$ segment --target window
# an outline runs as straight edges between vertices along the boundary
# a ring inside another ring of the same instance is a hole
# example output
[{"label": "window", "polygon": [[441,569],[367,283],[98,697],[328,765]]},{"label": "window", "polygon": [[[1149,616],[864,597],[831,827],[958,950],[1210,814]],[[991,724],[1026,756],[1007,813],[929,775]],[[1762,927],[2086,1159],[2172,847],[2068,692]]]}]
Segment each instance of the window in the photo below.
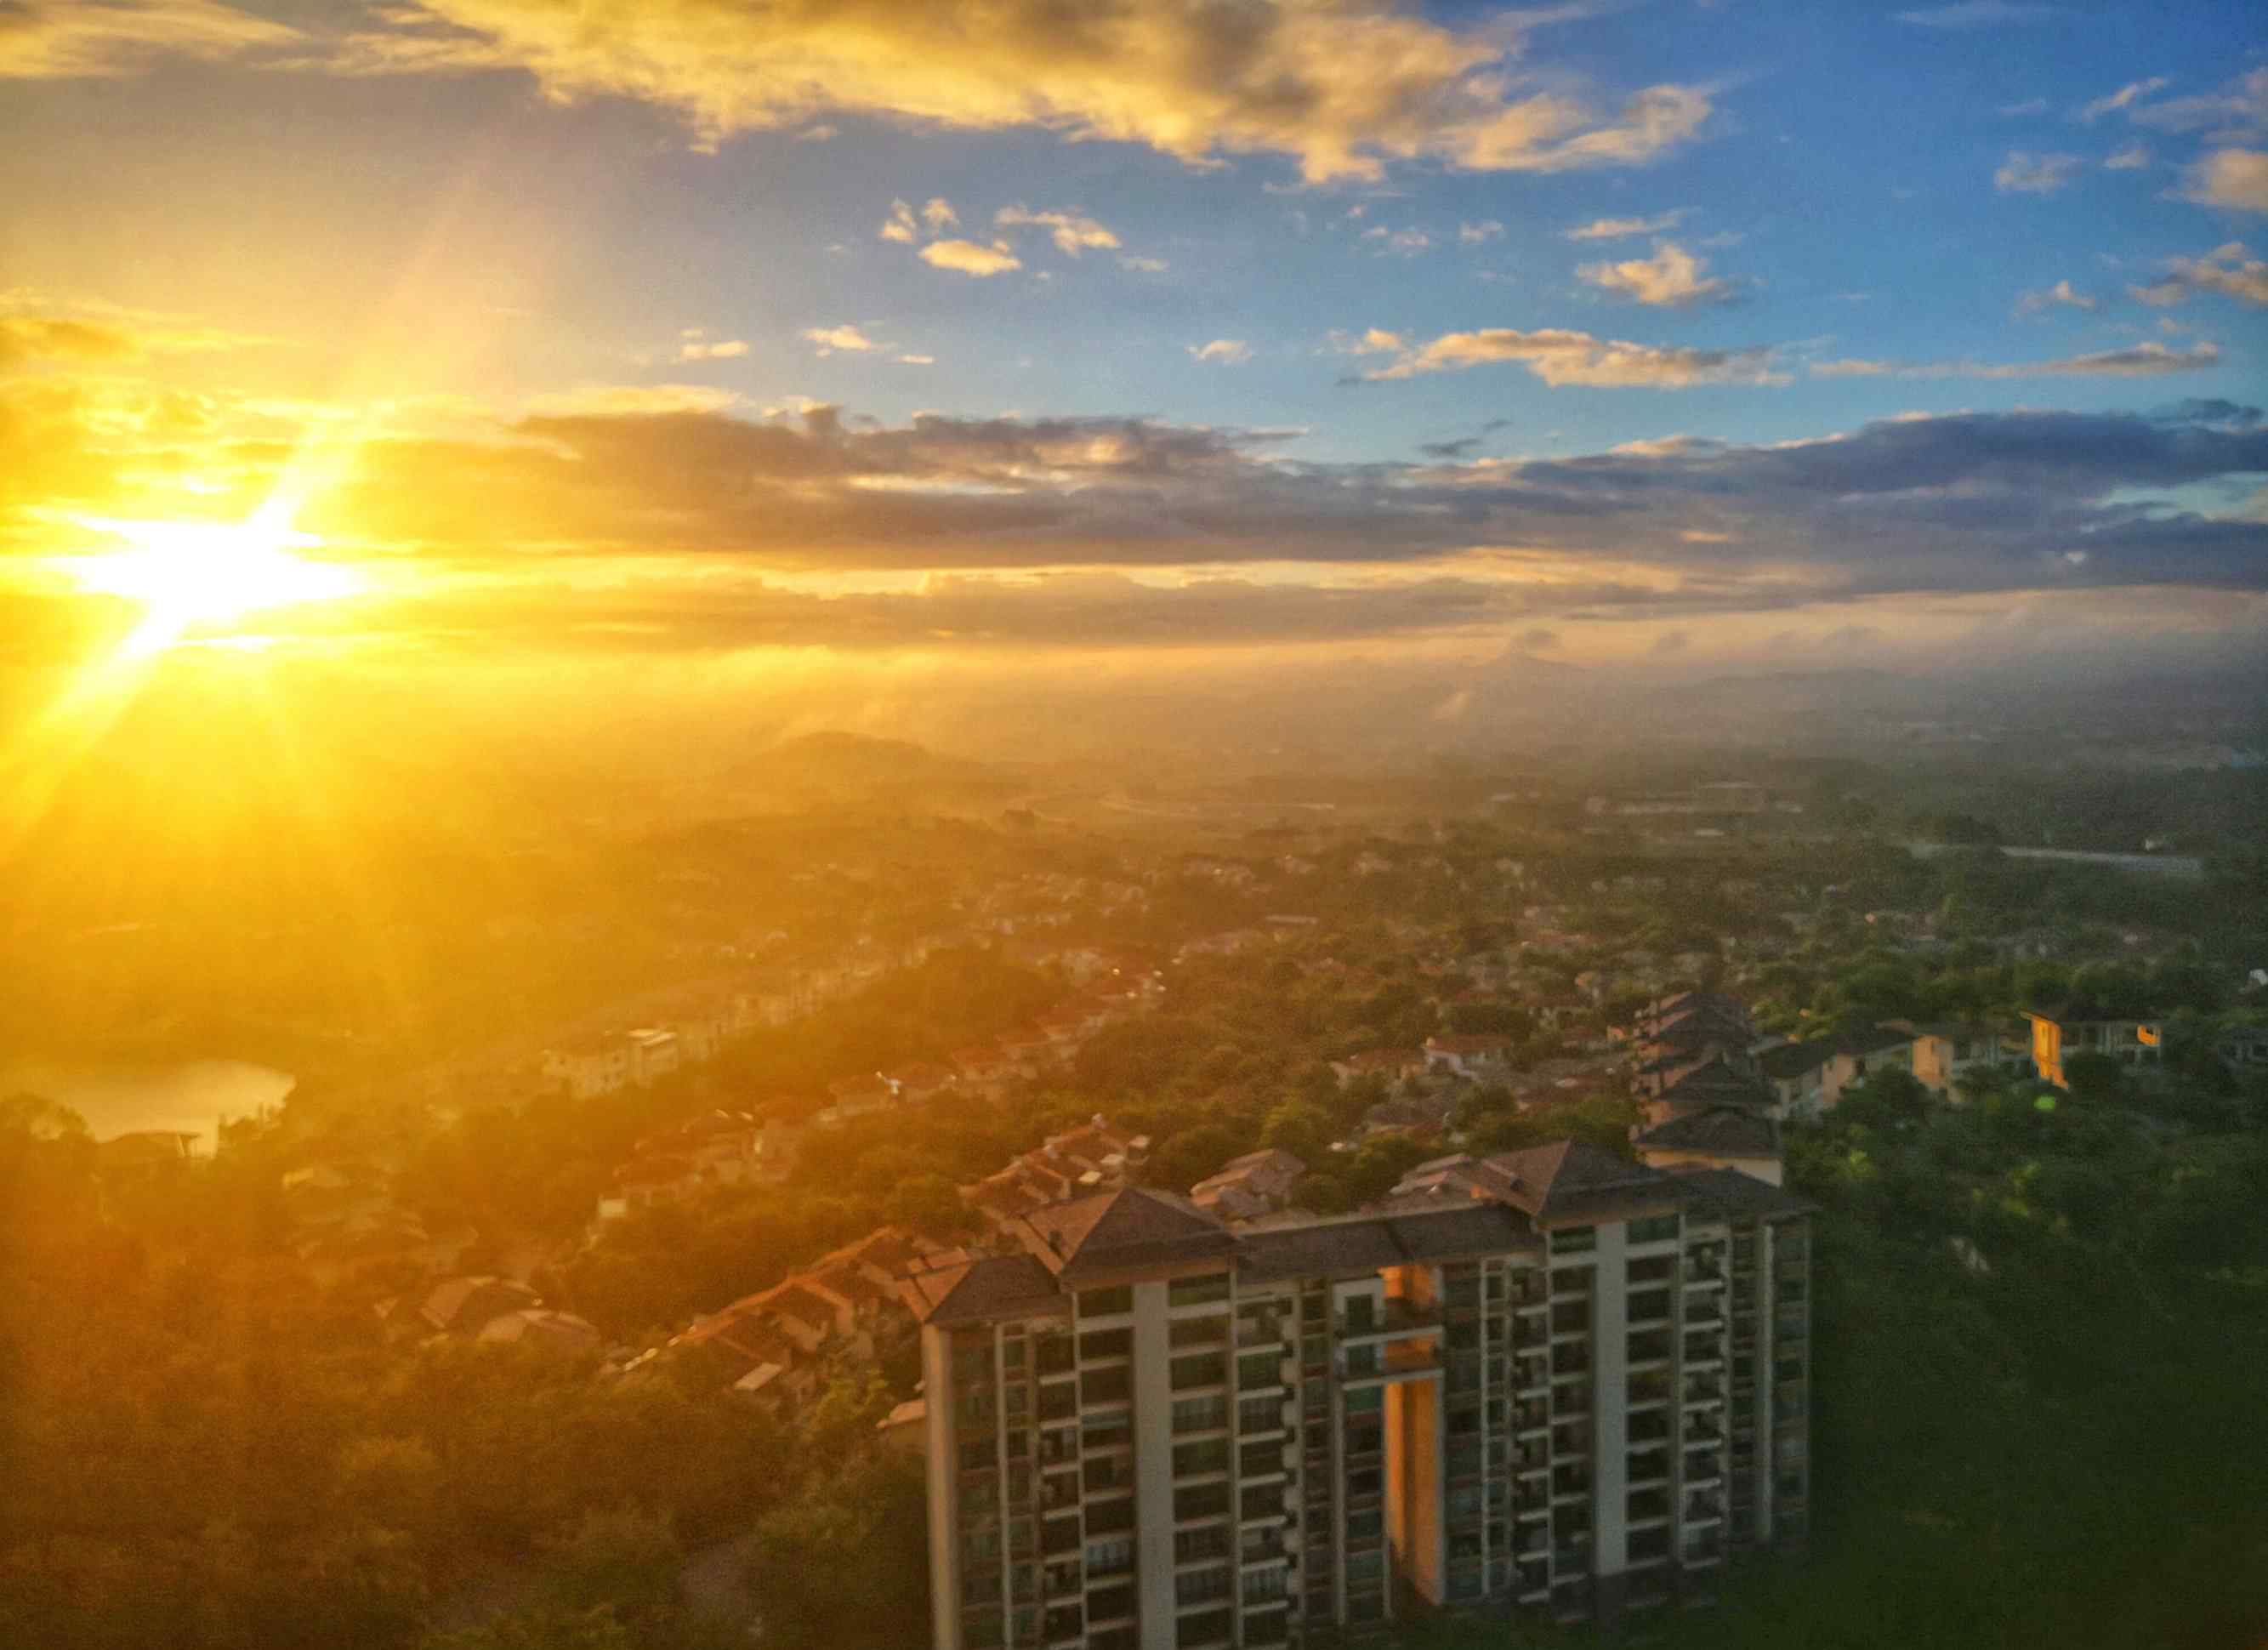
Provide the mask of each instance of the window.
[{"label": "window", "polygon": [[1082,1359],[1090,1360],[1127,1356],[1130,1353],[1131,1336],[1130,1329],[1116,1329],[1084,1333],[1079,1338],[1079,1355]]},{"label": "window", "polygon": [[1228,1320],[1226,1315],[1209,1315],[1174,1321],[1168,1327],[1168,1344],[1175,1350],[1219,1344],[1228,1340]]},{"label": "window", "polygon": [[1020,1371],[1025,1366],[1026,1344],[1021,1336],[1018,1335],[1005,1340],[1002,1347],[1002,1364],[1004,1368],[1010,1371]]},{"label": "window", "polygon": [[1123,1401],[1130,1395],[1130,1378],[1129,1371],[1123,1367],[1086,1370],[1081,1380],[1082,1402],[1087,1404]]},{"label": "window", "polygon": [[1171,1411],[1172,1431],[1176,1434],[1224,1428],[1227,1425],[1227,1400],[1221,1396],[1174,1401]]},{"label": "window", "polygon": [[1378,1413],[1383,1410],[1383,1390],[1377,1388],[1366,1388],[1349,1392],[1345,1396],[1345,1408],[1350,1417],[1359,1415]]},{"label": "window", "polygon": [[1081,1291],[1077,1297],[1078,1313],[1081,1318],[1121,1315],[1132,1310],[1132,1292],[1130,1286]]},{"label": "window", "polygon": [[1280,1354],[1273,1351],[1264,1350],[1240,1356],[1238,1362],[1238,1384],[1241,1389],[1250,1389],[1280,1385],[1282,1381]]},{"label": "window", "polygon": [[1680,1216],[1675,1212],[1663,1215],[1633,1220],[1628,1224],[1627,1241],[1633,1245],[1676,1241],[1681,1230]]},{"label": "window", "polygon": [[1167,1285],[1167,1300],[1169,1307],[1179,1307],[1226,1300],[1230,1293],[1230,1277],[1226,1271],[1199,1277],[1174,1279]]},{"label": "window", "polygon": [[1196,1650],[1194,1647],[1227,1642],[1232,1633],[1233,1612],[1225,1608],[1181,1618],[1176,1624],[1176,1650]]},{"label": "window", "polygon": [[1190,1355],[1173,1359],[1170,1367],[1170,1383],[1172,1389],[1178,1391],[1197,1387],[1222,1384],[1226,1381],[1226,1360],[1222,1354],[1216,1352]]},{"label": "window", "polygon": [[[1131,1539],[1120,1537],[1088,1543],[1086,1551],[1086,1569],[1089,1580],[1118,1574],[1132,1568],[1134,1547]],[[1105,1612],[1098,1609],[1097,1615],[1114,1615],[1119,1612]]]},{"label": "window", "polygon": [[1345,1519],[1346,1539],[1351,1543],[1373,1541],[1380,1537],[1383,1530],[1383,1513],[1378,1510],[1349,1513]]},{"label": "window", "polygon": [[1226,1558],[1230,1550],[1230,1533],[1224,1528],[1213,1528],[1178,1532],[1174,1537],[1174,1561],[1176,1565],[1187,1565],[1210,1559]]},{"label": "window", "polygon": [[1178,1489],[1174,1493],[1174,1515],[1176,1521],[1185,1521],[1226,1514],[1230,1505],[1230,1492],[1226,1484],[1215,1483]]},{"label": "window", "polygon": [[1229,1442],[1224,1438],[1208,1440],[1174,1446],[1173,1454],[1174,1472],[1178,1477],[1226,1470],[1228,1463]]},{"label": "window", "polygon": [[1596,1234],[1594,1227],[1587,1226],[1557,1228],[1550,1234],[1551,1251],[1554,1255],[1584,1253],[1595,1249]]}]

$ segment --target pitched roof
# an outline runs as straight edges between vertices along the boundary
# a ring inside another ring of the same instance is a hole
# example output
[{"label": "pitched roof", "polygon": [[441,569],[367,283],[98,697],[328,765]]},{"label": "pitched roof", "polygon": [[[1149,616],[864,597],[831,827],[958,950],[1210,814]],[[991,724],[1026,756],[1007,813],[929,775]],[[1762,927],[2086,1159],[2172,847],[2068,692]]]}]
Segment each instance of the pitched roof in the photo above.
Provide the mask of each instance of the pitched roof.
[{"label": "pitched roof", "polygon": [[1069,1314],[1069,1300],[1046,1267],[1030,1255],[980,1259],[911,1274],[897,1284],[900,1297],[920,1322],[947,1326],[981,1322],[998,1317],[1030,1316],[1044,1313]]},{"label": "pitched roof", "polygon": [[1846,1033],[1836,1040],[1835,1052],[1844,1054],[1864,1055],[1910,1042],[1914,1035],[1910,1028],[1883,1025],[1879,1025]]},{"label": "pitched roof", "polygon": [[1531,1227],[1514,1211],[1499,1204],[1467,1197],[1418,1208],[1394,1206],[1359,1216],[1274,1227],[1253,1227],[1245,1232],[1237,1263],[1240,1276],[1256,1283],[1296,1277],[1350,1276],[1386,1267],[1533,1248],[1538,1242]]},{"label": "pitched roof", "polygon": [[1231,1253],[1238,1241],[1223,1223],[1184,1198],[1151,1189],[1130,1187],[1042,1206],[1022,1217],[1016,1234],[1049,1270],[1059,1274],[1087,1273],[1128,1267],[1160,1265]]},{"label": "pitched roof", "polygon": [[1783,1079],[1799,1077],[1824,1066],[1836,1050],[1829,1044],[1820,1042],[1790,1042],[1765,1050],[1756,1057],[1761,1070],[1768,1079]]},{"label": "pitched roof", "polygon": [[1594,1145],[1570,1139],[1501,1155],[1487,1160],[1490,1168],[1508,1174],[1513,1181],[1507,1200],[1540,1220],[1580,1219],[1635,1202],[1659,1202],[1675,1198],[1664,1172],[1628,1160]]},{"label": "pitched roof", "polygon": [[1778,1127],[1770,1117],[1744,1107],[1719,1105],[1678,1116],[1634,1136],[1633,1143],[1640,1151],[1664,1150],[1695,1152],[1729,1156],[1778,1159],[1781,1154]]},{"label": "pitched roof", "polygon": [[1776,1218],[1813,1212],[1815,1205],[1779,1188],[1730,1168],[1674,1171],[1668,1176],[1686,1192],[1689,1212],[1727,1218]]}]

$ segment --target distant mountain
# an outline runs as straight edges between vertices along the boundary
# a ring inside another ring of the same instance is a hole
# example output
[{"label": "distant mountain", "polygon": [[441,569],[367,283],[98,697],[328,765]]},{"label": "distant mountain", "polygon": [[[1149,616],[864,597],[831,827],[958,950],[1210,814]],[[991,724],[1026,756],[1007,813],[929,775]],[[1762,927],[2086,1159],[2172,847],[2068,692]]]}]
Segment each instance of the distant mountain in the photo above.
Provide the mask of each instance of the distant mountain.
[{"label": "distant mountain", "polygon": [[798,803],[967,803],[993,799],[1015,788],[1017,783],[983,763],[940,754],[910,740],[873,737],[842,731],[823,731],[784,739],[733,764],[725,781],[729,787],[751,792],[751,799]]}]

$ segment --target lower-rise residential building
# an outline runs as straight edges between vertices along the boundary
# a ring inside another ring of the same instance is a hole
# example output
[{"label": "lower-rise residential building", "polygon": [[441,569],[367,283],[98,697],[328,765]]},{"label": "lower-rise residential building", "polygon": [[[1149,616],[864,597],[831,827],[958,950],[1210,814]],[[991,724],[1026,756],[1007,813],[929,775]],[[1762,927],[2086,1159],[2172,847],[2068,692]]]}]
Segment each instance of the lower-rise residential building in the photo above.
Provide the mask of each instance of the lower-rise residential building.
[{"label": "lower-rise residential building", "polygon": [[1604,1616],[1690,1594],[1731,1554],[1801,1536],[1808,1515],[1808,1207],[1778,1188],[1727,1168],[1666,1172],[1568,1142],[1487,1160],[1448,1159],[1422,1167],[1373,1212],[1233,1229],[1181,1197],[1131,1187],[1032,1209],[1012,1231],[1023,1250],[909,1277],[899,1288],[922,1324],[934,1643],[938,1650],[1177,1650],[1324,1642],[1431,1608],[1526,1609],[1567,1620]]}]

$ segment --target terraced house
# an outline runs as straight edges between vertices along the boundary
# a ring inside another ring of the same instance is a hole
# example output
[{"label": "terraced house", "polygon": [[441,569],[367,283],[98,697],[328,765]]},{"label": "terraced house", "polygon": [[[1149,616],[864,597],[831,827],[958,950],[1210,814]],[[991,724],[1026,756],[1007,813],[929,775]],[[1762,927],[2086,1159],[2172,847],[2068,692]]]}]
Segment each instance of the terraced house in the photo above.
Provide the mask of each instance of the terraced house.
[{"label": "terraced house", "polygon": [[1329,1643],[1420,1610],[1446,1608],[1589,1618],[1691,1595],[1731,1553],[1801,1536],[1807,1511],[1808,1265],[1805,1205],[1768,1183],[1723,1168],[1668,1173],[1568,1141],[1485,1160],[1454,1157],[1422,1167],[1380,1208],[1353,1216],[1232,1229],[1177,1197],[1132,1187],[1032,1210],[1014,1232],[1022,1251],[917,1275],[899,1286],[923,1326],[934,1645],[940,1650],[1138,1650]]}]

